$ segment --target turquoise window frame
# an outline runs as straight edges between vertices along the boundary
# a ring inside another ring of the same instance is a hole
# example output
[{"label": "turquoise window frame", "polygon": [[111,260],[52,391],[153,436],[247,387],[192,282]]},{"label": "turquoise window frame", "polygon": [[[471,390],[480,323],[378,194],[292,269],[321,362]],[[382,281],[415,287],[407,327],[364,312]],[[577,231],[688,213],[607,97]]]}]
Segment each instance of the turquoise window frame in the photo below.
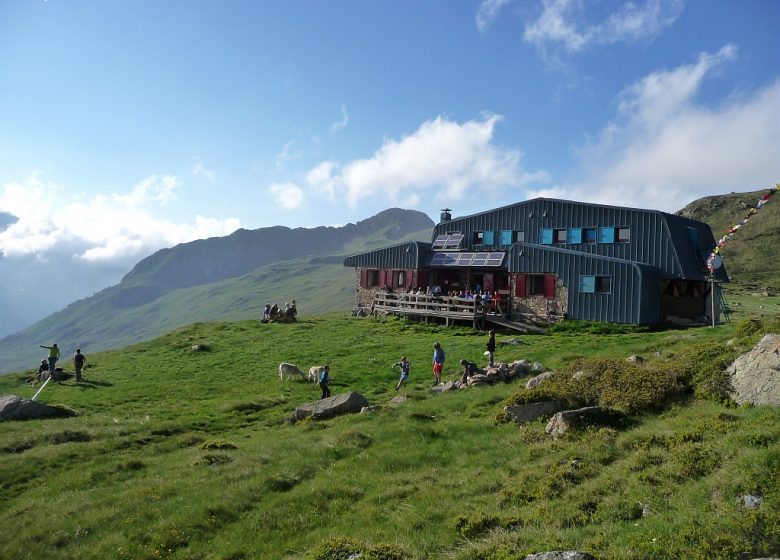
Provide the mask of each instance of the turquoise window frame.
[{"label": "turquoise window frame", "polygon": [[553,244],[553,228],[541,228],[539,235],[539,244]]},{"label": "turquoise window frame", "polygon": [[567,244],[578,244],[582,243],[583,233],[582,228],[569,228],[567,231]]},{"label": "turquoise window frame", "polygon": [[615,227],[599,227],[598,234],[598,243],[615,243]]},{"label": "turquoise window frame", "polygon": [[502,246],[507,246],[513,244],[513,230],[501,230],[499,234],[499,244]]},{"label": "turquoise window frame", "polygon": [[579,293],[595,293],[596,283],[596,277],[592,275],[579,275]]},{"label": "turquoise window frame", "polygon": [[494,231],[492,230],[486,230],[482,232],[483,234],[483,245],[493,245],[494,243]]}]

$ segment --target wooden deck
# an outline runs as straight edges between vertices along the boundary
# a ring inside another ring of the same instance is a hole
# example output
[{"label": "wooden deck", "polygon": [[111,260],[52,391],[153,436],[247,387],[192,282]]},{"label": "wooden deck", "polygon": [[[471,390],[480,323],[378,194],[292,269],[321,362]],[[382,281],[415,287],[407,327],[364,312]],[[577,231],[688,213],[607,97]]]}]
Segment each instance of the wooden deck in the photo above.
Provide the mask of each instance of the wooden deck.
[{"label": "wooden deck", "polygon": [[426,323],[432,318],[444,321],[447,326],[456,322],[470,322],[475,329],[485,329],[487,322],[523,332],[544,333],[543,329],[530,325],[513,321],[504,316],[504,311],[500,303],[492,301],[486,306],[473,299],[447,296],[433,296],[410,294],[401,294],[388,293],[376,295],[370,313],[375,316],[390,314],[408,318],[417,318]]}]

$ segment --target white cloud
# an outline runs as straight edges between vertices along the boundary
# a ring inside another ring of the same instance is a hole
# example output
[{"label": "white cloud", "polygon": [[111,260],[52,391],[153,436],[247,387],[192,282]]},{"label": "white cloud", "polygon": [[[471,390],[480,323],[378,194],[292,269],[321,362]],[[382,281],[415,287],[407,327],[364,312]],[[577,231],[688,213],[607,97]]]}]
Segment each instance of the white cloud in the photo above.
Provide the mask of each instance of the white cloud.
[{"label": "white cloud", "polygon": [[544,172],[528,173],[520,168],[521,150],[500,147],[493,142],[494,127],[503,118],[498,115],[484,115],[481,120],[472,120],[461,124],[442,117],[423,123],[418,130],[400,140],[386,140],[371,158],[353,161],[342,167],[333,162],[323,162],[309,172],[307,182],[323,191],[342,194],[350,206],[355,207],[359,201],[372,197],[380,197],[395,205],[412,195],[416,197],[435,198],[448,202],[457,201],[467,195],[481,196],[487,191],[526,185],[534,181],[544,181],[548,178]]},{"label": "white cloud", "polygon": [[476,24],[477,28],[481,33],[485,33],[493,22],[502,6],[507,4],[512,0],[483,0],[478,9],[476,16]]},{"label": "white cloud", "polygon": [[346,105],[342,104],[340,108],[341,114],[341,120],[332,124],[331,127],[331,134],[334,134],[347,126],[349,122],[349,117]]},{"label": "white cloud", "polygon": [[138,183],[126,194],[97,195],[90,199],[69,195],[63,186],[44,181],[39,173],[34,173],[22,182],[4,184],[0,193],[0,210],[15,215],[19,220],[0,233],[0,252],[5,256],[34,256],[45,259],[51,252],[76,250],[75,258],[91,261],[129,261],[164,247],[201,238],[228,234],[240,226],[237,219],[215,220],[197,217],[194,223],[178,223],[158,218],[155,212],[162,206],[175,199],[180,182],[175,176],[151,176]]},{"label": "white cloud", "polygon": [[293,210],[302,206],[306,200],[305,191],[293,183],[288,182],[286,183],[274,183],[269,187],[269,191],[279,206],[286,210]]},{"label": "white cloud", "polygon": [[215,179],[215,174],[211,170],[207,169],[201,161],[197,161],[195,165],[192,170],[192,175],[197,178],[201,178],[206,180],[211,183],[213,183]]},{"label": "white cloud", "polygon": [[[691,201],[702,196],[735,191],[755,190],[771,186],[776,182],[780,157],[776,154],[780,141],[780,80],[748,93],[736,93],[713,107],[697,101],[697,96],[706,77],[736,57],[736,49],[728,44],[717,53],[700,55],[696,63],[649,75],[624,90],[619,97],[618,113],[614,120],[606,124],[597,139],[579,148],[580,167],[578,180],[556,186],[553,196],[587,201],[677,211]],[[550,191],[534,191],[536,196],[551,195]]]},{"label": "white cloud", "polygon": [[646,0],[641,4],[630,2],[616,2],[610,16],[599,22],[589,22],[584,3],[580,0],[543,0],[543,11],[537,20],[527,25],[524,31],[524,40],[536,46],[545,54],[549,54],[548,49],[560,48],[570,54],[580,52],[592,45],[631,42],[654,38],[666,27],[675,22],[683,7],[683,0]]}]

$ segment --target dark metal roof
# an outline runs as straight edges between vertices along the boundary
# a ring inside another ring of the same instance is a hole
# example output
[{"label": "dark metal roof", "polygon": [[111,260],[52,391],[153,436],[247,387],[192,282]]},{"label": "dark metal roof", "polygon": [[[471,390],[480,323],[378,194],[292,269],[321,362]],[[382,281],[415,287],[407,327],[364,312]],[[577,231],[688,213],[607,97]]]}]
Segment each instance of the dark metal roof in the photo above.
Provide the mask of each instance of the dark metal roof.
[{"label": "dark metal roof", "polygon": [[350,256],[344,260],[344,267],[366,268],[409,269],[417,269],[427,267],[431,257],[431,243],[413,241]]}]

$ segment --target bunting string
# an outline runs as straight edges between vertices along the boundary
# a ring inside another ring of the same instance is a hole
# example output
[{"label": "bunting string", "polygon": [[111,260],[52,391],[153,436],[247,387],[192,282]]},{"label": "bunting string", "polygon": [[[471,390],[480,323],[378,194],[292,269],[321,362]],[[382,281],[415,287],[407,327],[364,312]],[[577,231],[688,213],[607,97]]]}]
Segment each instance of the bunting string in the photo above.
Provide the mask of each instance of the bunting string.
[{"label": "bunting string", "polygon": [[733,238],[737,231],[745,225],[751,217],[758,213],[770,200],[772,196],[780,190],[780,184],[776,184],[774,188],[771,189],[765,194],[758,201],[755,207],[751,208],[741,221],[733,226],[723,237],[719,239],[716,245],[707,258],[706,264],[710,274],[714,274],[714,265],[715,257],[720,254],[723,247]]}]

